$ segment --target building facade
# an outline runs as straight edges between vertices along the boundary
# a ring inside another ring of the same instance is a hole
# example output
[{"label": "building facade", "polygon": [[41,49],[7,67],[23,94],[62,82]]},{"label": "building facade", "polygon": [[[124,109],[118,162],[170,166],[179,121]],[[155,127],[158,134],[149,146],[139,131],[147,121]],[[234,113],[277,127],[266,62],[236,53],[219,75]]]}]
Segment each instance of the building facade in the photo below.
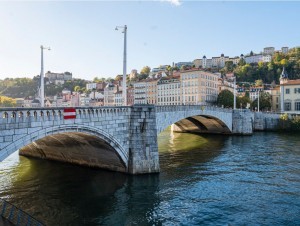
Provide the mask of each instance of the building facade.
[{"label": "building facade", "polygon": [[181,94],[180,81],[179,77],[171,77],[169,78],[161,78],[157,83],[157,105],[180,105],[181,103]]},{"label": "building facade", "polygon": [[180,79],[181,87],[182,100],[182,104],[210,104],[216,102],[218,94],[218,80],[219,76],[216,74],[200,70],[192,70],[186,71],[181,73]]},{"label": "building facade", "polygon": [[280,78],[280,92],[281,106],[283,106],[281,109],[282,112],[286,112],[300,114],[300,79],[294,80],[289,80],[288,75],[284,67]]}]

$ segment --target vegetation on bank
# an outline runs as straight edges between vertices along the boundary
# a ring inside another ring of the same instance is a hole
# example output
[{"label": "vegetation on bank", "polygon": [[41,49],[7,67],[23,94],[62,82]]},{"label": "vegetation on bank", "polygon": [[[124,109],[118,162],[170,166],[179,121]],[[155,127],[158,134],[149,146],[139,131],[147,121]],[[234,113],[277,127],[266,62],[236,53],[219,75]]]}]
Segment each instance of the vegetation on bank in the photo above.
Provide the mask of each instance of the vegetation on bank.
[{"label": "vegetation on bank", "polygon": [[5,96],[0,96],[0,107],[15,107],[16,105],[16,100],[12,98]]},{"label": "vegetation on bank", "polygon": [[287,113],[283,114],[280,117],[279,129],[284,130],[300,131],[300,117],[299,115],[295,116],[289,117]]}]

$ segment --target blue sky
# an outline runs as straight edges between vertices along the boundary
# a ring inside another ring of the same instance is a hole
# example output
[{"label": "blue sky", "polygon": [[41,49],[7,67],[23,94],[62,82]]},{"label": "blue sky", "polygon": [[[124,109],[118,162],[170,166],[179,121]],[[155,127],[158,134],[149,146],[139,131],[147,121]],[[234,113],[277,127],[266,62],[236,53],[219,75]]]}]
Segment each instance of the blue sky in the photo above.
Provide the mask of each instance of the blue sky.
[{"label": "blue sky", "polygon": [[45,1],[39,2],[0,2],[0,79],[7,77],[32,77],[40,73],[40,45],[50,46],[53,50],[45,52],[45,71],[61,72],[68,71],[73,72],[73,77],[91,80],[95,77],[114,77],[118,74],[122,74],[123,50],[123,33],[114,29],[116,25],[128,25],[128,39],[127,74],[133,69],[139,70],[144,66],[156,67],[162,64],[170,64],[181,61],[191,61],[204,55],[208,57],[218,56],[222,53],[231,57],[248,53],[252,50],[259,53],[264,47],[273,46],[278,49],[284,46],[294,47],[300,45],[300,32],[299,28],[300,16],[300,2],[280,2],[276,1],[258,2],[248,2],[214,1],[210,2],[198,1],[181,1],[177,4],[172,4],[177,1],[170,1],[124,1],[60,2]]}]

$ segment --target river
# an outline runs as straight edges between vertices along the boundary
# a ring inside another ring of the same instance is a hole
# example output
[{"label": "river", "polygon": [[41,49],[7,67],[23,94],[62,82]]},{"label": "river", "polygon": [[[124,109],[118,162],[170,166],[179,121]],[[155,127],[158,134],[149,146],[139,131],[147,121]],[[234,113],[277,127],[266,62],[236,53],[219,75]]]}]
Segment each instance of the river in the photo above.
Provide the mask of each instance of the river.
[{"label": "river", "polygon": [[172,134],[167,130],[158,135],[161,171],[159,174],[132,176],[119,173],[36,159],[31,159],[20,156],[16,153],[0,163],[0,196],[31,214],[46,224],[55,226],[64,225],[176,225],[300,225],[300,134],[266,133],[256,133],[252,136],[228,136],[214,135]]}]

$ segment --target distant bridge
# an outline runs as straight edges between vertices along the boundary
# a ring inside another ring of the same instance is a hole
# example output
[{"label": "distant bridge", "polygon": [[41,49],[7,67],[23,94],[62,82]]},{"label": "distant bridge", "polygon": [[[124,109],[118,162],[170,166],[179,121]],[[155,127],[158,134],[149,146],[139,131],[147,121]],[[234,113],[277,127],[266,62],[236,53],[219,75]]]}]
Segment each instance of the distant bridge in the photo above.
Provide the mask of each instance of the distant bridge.
[{"label": "distant bridge", "polygon": [[253,113],[248,110],[234,110],[205,106],[194,105],[166,106],[142,105],[136,105],[129,107],[78,107],[73,109],[75,117],[73,120],[66,108],[0,108],[0,161],[19,149],[22,155],[54,160],[101,168],[133,174],[150,173],[159,172],[159,159],[156,135],[171,125],[173,130],[179,132],[192,132],[234,134],[248,135],[253,133]]}]

